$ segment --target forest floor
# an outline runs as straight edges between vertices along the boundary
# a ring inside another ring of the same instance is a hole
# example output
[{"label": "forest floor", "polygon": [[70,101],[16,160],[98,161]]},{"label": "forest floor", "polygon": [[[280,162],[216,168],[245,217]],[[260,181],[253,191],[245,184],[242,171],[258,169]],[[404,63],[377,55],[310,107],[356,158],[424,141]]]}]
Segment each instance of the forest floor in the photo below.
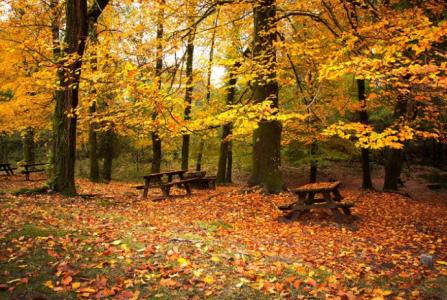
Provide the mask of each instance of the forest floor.
[{"label": "forest floor", "polygon": [[[143,200],[131,187],[134,183],[93,184],[85,180],[77,180],[79,193],[96,195],[65,198],[52,194],[39,194],[17,195],[16,190],[40,187],[45,182],[37,179],[27,183],[21,176],[0,179],[0,299],[98,299],[102,298],[127,299],[354,299],[447,299],[447,192],[429,191],[423,185],[410,182],[406,189],[411,197],[379,192],[362,192],[354,182],[350,181],[341,188],[342,196],[355,203],[353,214],[357,217],[349,223],[337,224],[330,212],[322,211],[304,215],[298,221],[286,222],[276,206],[294,201],[290,193],[268,196],[255,192],[245,192],[239,185],[219,187],[215,190],[196,191],[189,197],[178,196],[162,201]],[[421,255],[432,255],[434,266],[428,267],[421,263]]]}]

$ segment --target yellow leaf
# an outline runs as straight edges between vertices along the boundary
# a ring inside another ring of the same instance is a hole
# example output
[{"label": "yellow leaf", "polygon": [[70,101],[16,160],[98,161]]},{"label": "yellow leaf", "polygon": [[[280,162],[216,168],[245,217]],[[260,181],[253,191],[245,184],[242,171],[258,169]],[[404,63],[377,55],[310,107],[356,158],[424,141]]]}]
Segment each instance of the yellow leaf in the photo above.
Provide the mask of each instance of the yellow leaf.
[{"label": "yellow leaf", "polygon": [[47,281],[46,281],[44,285],[49,288],[52,289],[54,288],[54,286],[51,280]]},{"label": "yellow leaf", "polygon": [[73,282],[72,285],[71,284],[73,290],[74,290],[78,289],[81,285],[81,283],[79,282]]},{"label": "yellow leaf", "polygon": [[447,265],[447,262],[445,261],[444,261],[439,260],[435,262],[438,264],[443,265]]},{"label": "yellow leaf", "polygon": [[215,280],[212,276],[207,276],[202,280],[206,283],[208,284],[212,284],[216,281]]},{"label": "yellow leaf", "polygon": [[220,262],[220,258],[216,256],[213,256],[211,259],[212,261],[218,263],[216,262]]},{"label": "yellow leaf", "polygon": [[178,264],[179,262],[180,267],[185,267],[189,265],[191,263],[188,260],[182,257],[179,257],[177,260]]}]

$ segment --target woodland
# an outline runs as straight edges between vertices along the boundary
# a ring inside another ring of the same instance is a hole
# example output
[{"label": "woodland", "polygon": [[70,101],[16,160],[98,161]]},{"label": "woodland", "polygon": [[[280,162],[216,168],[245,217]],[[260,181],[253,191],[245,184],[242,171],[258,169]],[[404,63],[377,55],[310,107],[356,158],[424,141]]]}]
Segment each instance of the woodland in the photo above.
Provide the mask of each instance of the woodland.
[{"label": "woodland", "polygon": [[447,2],[434,0],[0,0],[0,299],[447,299]]}]

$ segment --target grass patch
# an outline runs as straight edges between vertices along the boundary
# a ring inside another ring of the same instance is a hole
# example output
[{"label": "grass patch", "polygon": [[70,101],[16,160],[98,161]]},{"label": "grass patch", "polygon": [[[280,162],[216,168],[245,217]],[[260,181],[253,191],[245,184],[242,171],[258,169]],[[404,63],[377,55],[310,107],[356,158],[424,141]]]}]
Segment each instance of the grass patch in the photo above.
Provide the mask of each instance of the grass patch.
[{"label": "grass patch", "polygon": [[44,228],[38,227],[32,224],[27,224],[23,226],[21,230],[16,231],[7,236],[6,239],[9,240],[16,239],[22,237],[22,236],[27,237],[34,238],[39,237],[58,236],[63,236],[67,233],[63,230],[51,228]]},{"label": "grass patch", "polygon": [[201,221],[197,221],[197,225],[202,229],[210,233],[214,232],[220,229],[232,229],[232,226],[223,222],[224,221],[219,220],[215,220],[210,222]]}]

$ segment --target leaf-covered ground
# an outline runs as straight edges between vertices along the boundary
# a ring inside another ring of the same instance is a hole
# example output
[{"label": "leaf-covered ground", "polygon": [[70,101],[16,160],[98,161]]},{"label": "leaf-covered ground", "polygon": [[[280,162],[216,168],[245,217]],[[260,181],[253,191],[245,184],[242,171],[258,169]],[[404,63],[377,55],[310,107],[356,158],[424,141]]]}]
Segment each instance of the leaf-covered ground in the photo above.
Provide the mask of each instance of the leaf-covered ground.
[{"label": "leaf-covered ground", "polygon": [[[355,189],[341,188],[342,194],[356,205],[352,213],[357,217],[349,223],[337,224],[330,212],[322,211],[308,214],[293,222],[286,222],[277,206],[294,200],[290,194],[267,196],[254,192],[242,192],[241,187],[222,187],[209,191],[195,191],[191,197],[177,197],[162,201],[142,200],[129,183],[93,184],[82,180],[78,181],[80,193],[95,194],[91,197],[64,198],[49,194],[13,195],[14,190],[39,186],[43,181],[24,182],[20,177],[0,178],[0,213],[0,299],[98,299],[102,298],[127,299],[369,299],[447,299],[447,202],[438,200],[444,197],[418,199],[376,192],[365,193]],[[421,265],[421,255],[431,255],[435,264],[432,268]]]}]

